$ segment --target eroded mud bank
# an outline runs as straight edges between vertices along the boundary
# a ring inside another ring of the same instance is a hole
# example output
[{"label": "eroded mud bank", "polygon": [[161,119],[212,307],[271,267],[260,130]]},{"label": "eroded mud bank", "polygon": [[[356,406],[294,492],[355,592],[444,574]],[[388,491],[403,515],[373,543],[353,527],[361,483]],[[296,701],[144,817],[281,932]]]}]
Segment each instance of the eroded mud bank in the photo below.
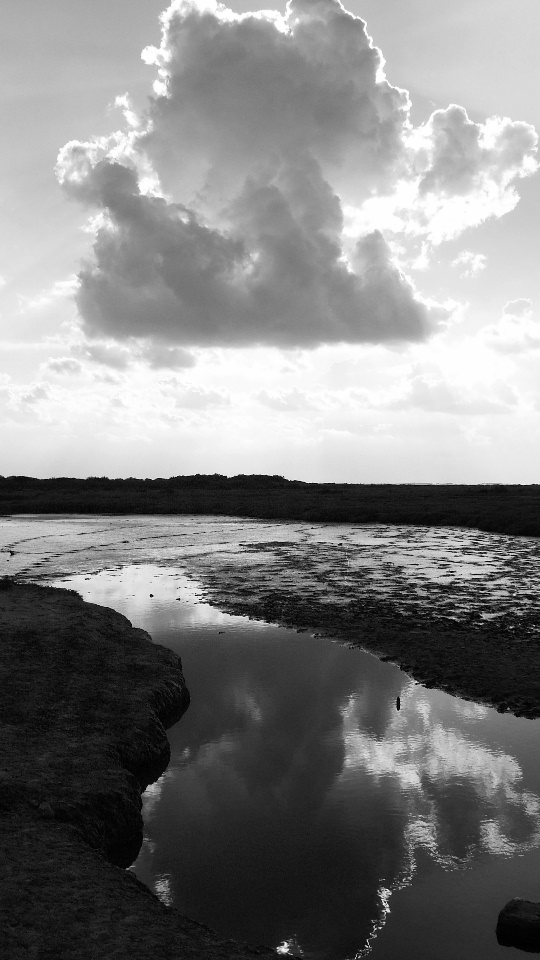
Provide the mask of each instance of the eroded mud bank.
[{"label": "eroded mud bank", "polygon": [[113,610],[86,603],[72,591],[3,582],[0,592],[0,672],[2,688],[0,703],[0,870],[3,891],[0,908],[0,937],[3,957],[48,960],[98,958],[249,957],[267,952],[228,942],[166,907],[122,868],[134,860],[142,841],[141,790],[164,770],[170,755],[165,729],[179,719],[190,701],[178,656],[152,643],[150,637]]}]

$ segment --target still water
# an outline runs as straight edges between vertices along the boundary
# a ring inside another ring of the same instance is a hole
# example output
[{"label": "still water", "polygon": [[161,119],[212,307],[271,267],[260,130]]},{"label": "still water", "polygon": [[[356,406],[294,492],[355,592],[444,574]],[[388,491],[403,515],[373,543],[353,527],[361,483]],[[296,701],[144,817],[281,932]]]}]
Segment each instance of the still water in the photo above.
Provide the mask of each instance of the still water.
[{"label": "still water", "polygon": [[[498,910],[513,896],[540,899],[540,779],[538,722],[508,716],[418,685],[399,669],[368,654],[325,639],[227,614],[208,604],[193,571],[203,562],[217,570],[247,532],[249,543],[270,542],[275,552],[279,524],[195,518],[16,518],[0,521],[3,571],[75,587],[84,598],[113,607],[181,655],[192,702],[188,712],[169,733],[173,758],[164,776],[147,790],[144,800],[145,840],[134,870],[165,901],[231,937],[270,944],[282,952],[330,960],[367,956],[380,960],[460,960],[520,956],[519,951],[499,946],[494,935]],[[408,529],[410,549],[401,548],[400,571],[408,561],[414,580],[437,577],[442,555],[446,570],[449,557],[434,550],[433,532]],[[482,535],[482,551],[473,531],[454,531],[452,558],[459,569],[454,540],[462,536],[478,581],[484,561],[487,580],[501,559],[501,539]],[[362,531],[379,542],[379,554],[371,548],[370,578],[377,582],[377,569],[398,547],[395,530]],[[506,560],[516,577],[532,576],[530,541],[522,540]],[[360,532],[326,529],[325,564],[331,547]],[[282,542],[298,550],[303,525],[285,525]]]}]

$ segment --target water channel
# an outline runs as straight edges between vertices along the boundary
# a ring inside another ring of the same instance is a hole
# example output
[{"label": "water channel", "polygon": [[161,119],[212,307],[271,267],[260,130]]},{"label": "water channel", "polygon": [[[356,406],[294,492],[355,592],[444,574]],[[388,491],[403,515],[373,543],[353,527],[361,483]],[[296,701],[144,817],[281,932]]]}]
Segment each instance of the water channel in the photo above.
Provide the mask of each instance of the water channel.
[{"label": "water channel", "polygon": [[[183,719],[168,732],[173,757],[165,773],[144,796],[145,840],[133,871],[166,902],[231,938],[269,944],[282,953],[331,960],[368,956],[377,960],[517,957],[521,952],[498,945],[494,932],[498,911],[511,896],[540,899],[540,775],[538,722],[506,715],[419,685],[395,666],[331,640],[225,613],[210,602],[199,578],[203,569],[239,574],[231,559],[237,551],[245,559],[254,543],[270,543],[274,559],[278,542],[296,550],[306,532],[302,526],[205,518],[96,518],[20,517],[0,520],[0,572],[73,587],[86,599],[113,607],[180,655],[193,702]],[[436,532],[409,527],[398,543],[395,529],[321,528],[316,530],[326,588],[333,574],[328,551],[347,540],[347,567],[363,563],[368,581],[383,590],[389,558],[399,556],[399,569],[389,589],[409,577],[410,589],[423,590],[454,563],[454,587],[461,568],[454,544],[461,542],[461,560],[467,567],[465,594],[473,577],[477,596],[495,579],[503,606],[509,604],[517,581],[532,605],[537,589],[536,542],[461,531]],[[291,569],[281,566],[275,575],[291,578]]]}]

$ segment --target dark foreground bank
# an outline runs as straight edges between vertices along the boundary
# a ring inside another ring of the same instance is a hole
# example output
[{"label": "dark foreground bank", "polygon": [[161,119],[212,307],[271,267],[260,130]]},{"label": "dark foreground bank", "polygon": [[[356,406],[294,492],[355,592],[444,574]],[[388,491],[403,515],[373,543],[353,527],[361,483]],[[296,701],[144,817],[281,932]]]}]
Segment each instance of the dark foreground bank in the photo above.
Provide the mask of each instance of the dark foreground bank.
[{"label": "dark foreground bank", "polygon": [[25,477],[0,477],[0,514],[28,513],[147,514],[195,514],[238,516],[266,519],[324,522],[412,524],[426,526],[459,526],[506,534],[540,536],[540,485],[319,484],[288,480],[278,476],[241,475],[231,478],[215,474],[151,479],[110,479],[105,477],[36,479]]},{"label": "dark foreground bank", "polygon": [[141,791],[166,768],[170,751],[164,729],[179,719],[190,701],[178,657],[153,642],[113,610],[86,603],[71,591],[0,581],[0,729],[0,954],[8,960],[101,960],[108,957],[129,960],[192,958],[246,960],[273,952],[229,942],[166,906],[124,869],[135,858],[142,840]]}]

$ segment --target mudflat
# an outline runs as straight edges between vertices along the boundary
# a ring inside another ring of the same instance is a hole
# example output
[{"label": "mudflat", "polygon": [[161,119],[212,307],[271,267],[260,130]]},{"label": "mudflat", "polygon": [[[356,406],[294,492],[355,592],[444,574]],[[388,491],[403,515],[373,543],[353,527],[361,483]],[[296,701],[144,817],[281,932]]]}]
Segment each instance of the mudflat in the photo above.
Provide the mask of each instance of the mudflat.
[{"label": "mudflat", "polygon": [[[484,547],[455,541],[455,555],[450,562],[452,537],[445,546],[438,535],[435,543],[443,558],[430,557],[439,578],[414,574],[414,564],[401,568],[394,554],[397,548],[414,559],[424,539],[416,530],[395,528],[394,544],[386,531],[371,530],[371,544],[361,545],[355,531],[340,527],[340,542],[324,540],[321,531],[307,529],[301,534],[277,541],[246,542],[240,552],[222,546],[219,552],[190,558],[190,570],[203,586],[207,600],[226,612],[322,634],[375,653],[380,659],[394,662],[420,683],[527,718],[540,718],[540,627],[536,581],[530,574],[537,563],[536,541],[518,543],[513,550],[508,538],[497,543],[493,554]],[[457,577],[461,564],[471,572]],[[370,562],[369,550],[378,555],[377,562]],[[482,560],[490,571],[482,575]]]},{"label": "mudflat", "polygon": [[223,596],[218,594],[218,606],[230,613],[245,615],[299,629],[315,631],[376,654],[381,660],[394,662],[425,687],[436,687],[450,694],[495,707],[500,712],[507,712],[532,719],[540,717],[540,639],[518,630],[510,631],[502,624],[485,626],[472,625],[453,625],[436,618],[426,617],[424,621],[396,610],[390,603],[359,600],[347,609],[314,596],[302,597],[268,595],[264,598]]},{"label": "mudflat", "polygon": [[4,580],[0,582],[0,728],[0,885],[0,953],[11,960],[33,957],[39,960],[126,958],[229,957],[241,960],[271,953],[267,948],[250,947],[229,941],[167,907],[125,869],[138,853],[142,838],[141,791],[166,768],[170,754],[165,729],[179,719],[190,702],[179,658],[111,609],[84,602],[75,592]]}]

